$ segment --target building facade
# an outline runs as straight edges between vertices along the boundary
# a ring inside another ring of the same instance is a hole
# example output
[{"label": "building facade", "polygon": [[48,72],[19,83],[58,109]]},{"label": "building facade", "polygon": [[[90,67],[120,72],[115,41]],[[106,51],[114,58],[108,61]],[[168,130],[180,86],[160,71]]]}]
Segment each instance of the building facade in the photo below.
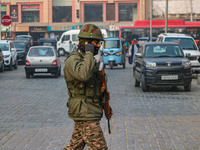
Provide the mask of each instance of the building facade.
[{"label": "building facade", "polygon": [[[109,33],[110,36],[119,36],[119,26],[129,25],[127,26],[133,25],[136,20],[148,20],[150,17],[150,0],[102,0],[104,1],[96,0],[1,0],[1,16],[6,15],[10,15],[12,19],[12,24],[8,27],[1,26],[2,38],[6,31],[8,37],[12,37],[13,38],[17,35],[24,34],[28,34],[33,36],[34,40],[44,37],[50,37],[59,38],[63,32],[69,30],[74,29],[78,29],[86,23],[93,23],[102,28],[106,29]],[[156,19],[163,19],[165,0],[153,0],[153,17]],[[169,11],[169,15],[173,16],[172,19],[179,19],[180,15],[171,15]],[[193,10],[193,16],[200,17],[195,14],[195,10]],[[169,5],[171,8],[170,3],[176,0],[169,0]],[[200,3],[199,0],[192,0],[196,3]],[[191,17],[189,16],[184,19],[188,19]]]}]

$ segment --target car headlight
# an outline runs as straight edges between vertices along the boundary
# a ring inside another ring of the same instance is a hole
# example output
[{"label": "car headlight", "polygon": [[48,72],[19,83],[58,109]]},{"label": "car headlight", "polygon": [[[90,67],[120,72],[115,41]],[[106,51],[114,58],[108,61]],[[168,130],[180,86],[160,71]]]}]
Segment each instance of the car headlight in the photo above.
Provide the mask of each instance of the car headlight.
[{"label": "car headlight", "polygon": [[108,53],[104,52],[103,54],[104,56],[108,56]]},{"label": "car headlight", "polygon": [[6,58],[10,57],[10,55],[5,55],[4,58]]},{"label": "car headlight", "polygon": [[182,62],[182,66],[185,68],[189,68],[191,66],[191,62]]},{"label": "car headlight", "polygon": [[156,67],[156,63],[146,63],[146,68],[155,68]]},{"label": "car headlight", "polygon": [[115,55],[119,56],[120,54],[121,56],[121,52],[116,52]]}]

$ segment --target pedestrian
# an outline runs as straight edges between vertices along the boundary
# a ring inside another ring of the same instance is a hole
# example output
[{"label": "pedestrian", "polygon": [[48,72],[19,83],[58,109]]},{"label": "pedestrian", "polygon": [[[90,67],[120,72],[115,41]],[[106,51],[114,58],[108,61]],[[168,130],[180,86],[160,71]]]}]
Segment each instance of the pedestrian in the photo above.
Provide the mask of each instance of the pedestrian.
[{"label": "pedestrian", "polygon": [[139,44],[138,44],[136,39],[134,37],[133,42],[133,43],[129,48],[129,64],[135,63],[134,62],[135,53],[137,53],[139,46]]},{"label": "pedestrian", "polygon": [[102,130],[100,126],[100,120],[103,114],[103,107],[102,94],[100,90],[101,88],[101,78],[96,60],[93,56],[97,54],[100,47],[100,41],[103,41],[103,36],[100,29],[95,25],[91,24],[87,24],[82,27],[78,36],[79,38],[79,43],[78,48],[74,51],[66,58],[65,63],[64,72],[65,80],[67,85],[69,98],[67,103],[68,109],[68,116],[75,122],[72,136],[70,142],[63,150],[76,150],[74,149],[83,150],[86,144],[88,149],[103,150],[107,150],[107,146]]}]

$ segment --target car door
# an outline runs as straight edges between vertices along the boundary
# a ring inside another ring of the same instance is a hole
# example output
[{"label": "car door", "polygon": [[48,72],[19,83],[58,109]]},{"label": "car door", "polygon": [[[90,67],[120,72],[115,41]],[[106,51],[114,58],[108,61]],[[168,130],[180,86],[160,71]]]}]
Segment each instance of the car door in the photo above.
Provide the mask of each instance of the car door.
[{"label": "car door", "polygon": [[64,51],[68,51],[70,48],[71,41],[70,40],[70,35],[64,35],[61,40],[60,47],[62,47],[66,50]]},{"label": "car door", "polygon": [[144,64],[143,57],[144,50],[142,49],[144,49],[143,45],[141,45],[138,50],[138,51],[135,56],[134,65],[135,74],[138,80],[139,81],[142,74],[143,64]]}]

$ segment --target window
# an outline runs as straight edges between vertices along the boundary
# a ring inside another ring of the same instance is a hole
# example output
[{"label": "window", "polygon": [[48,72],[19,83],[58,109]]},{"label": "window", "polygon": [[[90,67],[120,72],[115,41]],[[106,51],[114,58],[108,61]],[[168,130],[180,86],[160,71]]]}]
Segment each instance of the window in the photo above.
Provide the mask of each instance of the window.
[{"label": "window", "polygon": [[113,3],[107,3],[106,6],[106,19],[107,21],[111,20],[115,20],[115,4]]},{"label": "window", "polygon": [[69,41],[70,39],[70,35],[64,35],[62,39],[62,41]]},{"label": "window", "polygon": [[78,34],[73,34],[72,37],[72,41],[79,41]]},{"label": "window", "polygon": [[53,6],[53,22],[72,22],[72,6]]},{"label": "window", "polygon": [[119,3],[119,21],[132,21],[137,20],[137,4],[135,3]]},{"label": "window", "polygon": [[29,22],[40,22],[39,9],[39,5],[23,5],[22,8],[22,23]]},{"label": "window", "polygon": [[85,22],[103,22],[103,8],[102,4],[85,4],[84,7],[84,14]]},{"label": "window", "polygon": [[105,41],[104,42],[104,48],[120,48],[120,40],[107,40]]},{"label": "window", "polygon": [[174,37],[167,37],[166,36],[165,41],[169,42],[173,42],[178,43],[180,44],[183,50],[197,50],[197,48],[195,44],[195,43],[192,38],[182,38],[176,37],[178,38]]}]

